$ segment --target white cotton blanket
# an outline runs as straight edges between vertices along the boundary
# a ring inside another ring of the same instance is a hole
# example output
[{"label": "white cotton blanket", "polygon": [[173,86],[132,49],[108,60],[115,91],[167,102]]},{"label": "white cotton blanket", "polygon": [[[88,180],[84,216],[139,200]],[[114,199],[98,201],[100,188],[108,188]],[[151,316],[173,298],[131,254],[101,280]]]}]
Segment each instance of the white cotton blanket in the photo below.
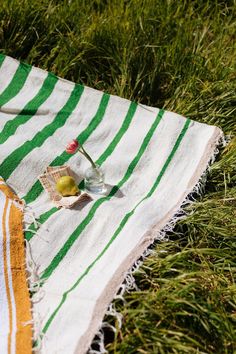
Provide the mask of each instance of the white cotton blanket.
[{"label": "white cotton blanket", "polygon": [[[42,346],[40,350],[41,354],[60,354],[85,353],[101,323],[105,312],[123,280],[127,271],[179,210],[186,197],[193,189],[206,169],[222,133],[219,128],[192,121],[178,114],[146,106],[61,79],[50,73],[19,62],[11,58],[0,54],[0,174],[19,196],[23,198],[41,224],[39,230],[32,224],[24,236],[28,241],[34,263],[40,277],[40,287],[41,299],[33,304],[34,313],[41,319],[39,324],[42,332]],[[77,182],[81,183],[85,171],[89,166],[88,161],[78,154],[70,155],[65,152],[65,146],[71,139],[78,139],[97,163],[104,170],[107,187],[107,195],[92,195],[93,200],[70,210],[56,209],[52,204],[37,179],[49,165],[53,166],[68,165],[77,174]]]}]

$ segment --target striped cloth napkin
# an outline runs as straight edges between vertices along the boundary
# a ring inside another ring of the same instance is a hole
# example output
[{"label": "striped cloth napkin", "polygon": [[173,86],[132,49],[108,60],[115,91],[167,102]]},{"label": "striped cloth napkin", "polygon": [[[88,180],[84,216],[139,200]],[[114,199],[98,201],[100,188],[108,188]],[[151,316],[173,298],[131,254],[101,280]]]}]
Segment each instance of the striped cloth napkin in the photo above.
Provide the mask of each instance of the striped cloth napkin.
[{"label": "striped cloth napkin", "polygon": [[14,353],[21,354],[30,354],[32,351],[32,339],[30,301],[26,278],[25,263],[25,256],[23,230],[23,215],[21,202],[6,184],[0,176],[0,268],[0,354],[10,354]]},{"label": "striped cloth napkin", "polygon": [[[33,303],[33,311],[40,320],[40,352],[44,354],[67,353],[85,353],[101,323],[105,312],[123,280],[127,271],[154,240],[162,235],[161,231],[178,212],[184,200],[198,182],[214,154],[215,148],[223,134],[219,128],[195,122],[174,113],[146,106],[61,79],[50,73],[19,62],[11,58],[0,55],[0,145],[0,174],[26,203],[41,224],[38,230],[34,222],[25,234],[39,278],[37,283],[40,300]],[[107,187],[106,195],[92,195],[93,200],[70,210],[54,208],[37,178],[49,166],[69,165],[77,176],[82,176],[89,166],[88,161],[78,154],[70,155],[65,152],[65,146],[70,140],[77,138],[93,158],[104,170]]]}]

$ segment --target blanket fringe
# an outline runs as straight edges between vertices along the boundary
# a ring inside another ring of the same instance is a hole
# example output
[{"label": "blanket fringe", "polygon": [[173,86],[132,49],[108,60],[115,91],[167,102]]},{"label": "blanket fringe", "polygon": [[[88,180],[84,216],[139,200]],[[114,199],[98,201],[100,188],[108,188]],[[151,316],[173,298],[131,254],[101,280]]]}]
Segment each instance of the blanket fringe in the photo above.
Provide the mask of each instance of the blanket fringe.
[{"label": "blanket fringe", "polygon": [[[230,136],[220,136],[217,142],[213,153],[209,160],[206,168],[198,182],[182,203],[180,208],[178,211],[162,230],[157,235],[154,241],[143,253],[140,257],[127,272],[123,282],[120,286],[112,302],[109,306],[105,314],[104,319],[100,326],[100,327],[91,344],[87,354],[107,354],[108,352],[105,348],[105,332],[107,327],[115,333],[117,332],[117,328],[108,323],[106,319],[110,316],[114,317],[119,330],[122,326],[123,315],[117,311],[115,305],[115,300],[121,300],[125,305],[126,301],[123,295],[132,291],[140,291],[135,281],[134,274],[142,265],[147,257],[151,255],[158,255],[159,251],[152,249],[157,242],[169,241],[169,233],[173,234],[176,223],[193,213],[193,211],[186,211],[186,206],[190,205],[197,201],[196,197],[204,195],[207,178],[211,165],[214,163],[220,148],[224,148],[230,141]],[[94,351],[93,347],[99,348]]]},{"label": "blanket fringe", "polygon": [[[32,341],[33,345],[32,352],[39,354],[42,348],[42,339],[44,335],[42,331],[43,325],[43,320],[38,312],[34,311],[34,304],[39,302],[43,298],[45,294],[43,290],[40,285],[40,274],[37,266],[34,260],[32,255],[31,246],[29,241],[25,239],[26,265],[28,287],[31,297],[31,305],[32,303],[31,312],[32,320],[26,324],[32,324],[33,328],[33,334]],[[24,203],[24,232],[29,231],[35,234],[37,234],[38,229],[42,226],[38,221],[31,207]],[[35,229],[35,231],[28,228],[33,222]]]}]

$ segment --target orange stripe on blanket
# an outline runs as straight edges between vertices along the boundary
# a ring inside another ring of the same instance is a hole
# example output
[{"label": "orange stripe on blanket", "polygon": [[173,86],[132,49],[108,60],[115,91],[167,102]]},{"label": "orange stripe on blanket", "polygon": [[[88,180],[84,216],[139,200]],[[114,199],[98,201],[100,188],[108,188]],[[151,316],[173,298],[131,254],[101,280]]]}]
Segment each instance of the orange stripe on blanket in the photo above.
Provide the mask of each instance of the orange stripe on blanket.
[{"label": "orange stripe on blanket", "polygon": [[25,252],[24,247],[23,228],[22,221],[23,215],[21,210],[13,204],[12,204],[10,209],[9,226],[11,241],[11,264],[12,272],[13,288],[15,296],[16,310],[17,333],[16,334],[16,354],[27,354],[32,352],[32,328],[30,324],[26,325],[24,324],[31,320],[31,316],[30,309],[31,306],[29,296],[26,279],[25,268]]},{"label": "orange stripe on blanket", "polygon": [[[0,189],[6,196],[7,197],[13,200],[16,200],[20,202],[21,203],[23,203],[14,193],[10,188],[10,187],[7,186],[5,182],[4,184],[2,184],[0,185]],[[3,180],[2,182],[4,182]]]},{"label": "orange stripe on blanket", "polygon": [[[0,184],[0,190],[6,195],[6,201],[3,216],[3,243],[4,267],[7,295],[9,310],[9,323],[8,346],[8,353],[10,354],[12,351],[17,354],[28,354],[32,353],[32,328],[31,324],[24,324],[32,320],[31,313],[31,307],[29,293],[27,285],[25,265],[25,255],[23,229],[23,211],[19,207],[21,203],[19,199],[6,184]],[[10,244],[10,254],[7,254],[7,237]],[[12,328],[13,321],[16,325],[16,333]],[[10,285],[13,291],[11,296]],[[15,311],[11,311],[14,305]],[[15,342],[15,348],[12,347]],[[9,281],[11,282],[9,287]]]},{"label": "orange stripe on blanket", "polygon": [[3,215],[2,221],[3,239],[3,253],[4,269],[5,285],[6,289],[8,306],[9,314],[9,324],[8,343],[8,354],[11,354],[11,344],[12,326],[12,303],[10,294],[8,269],[7,260],[7,251],[6,247],[7,247],[6,227],[7,219],[6,221],[7,210],[9,202],[9,198],[6,198]]}]

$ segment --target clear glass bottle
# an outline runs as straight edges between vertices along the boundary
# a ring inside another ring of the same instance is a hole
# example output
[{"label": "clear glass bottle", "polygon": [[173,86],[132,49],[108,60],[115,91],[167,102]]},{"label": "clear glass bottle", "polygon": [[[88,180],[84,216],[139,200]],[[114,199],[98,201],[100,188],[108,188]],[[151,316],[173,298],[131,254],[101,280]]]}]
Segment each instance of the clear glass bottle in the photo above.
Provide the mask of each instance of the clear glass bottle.
[{"label": "clear glass bottle", "polygon": [[85,172],[85,188],[86,188],[88,192],[99,194],[104,194],[106,191],[106,189],[104,181],[104,173],[101,168],[100,166],[96,165],[94,166],[90,166]]}]

